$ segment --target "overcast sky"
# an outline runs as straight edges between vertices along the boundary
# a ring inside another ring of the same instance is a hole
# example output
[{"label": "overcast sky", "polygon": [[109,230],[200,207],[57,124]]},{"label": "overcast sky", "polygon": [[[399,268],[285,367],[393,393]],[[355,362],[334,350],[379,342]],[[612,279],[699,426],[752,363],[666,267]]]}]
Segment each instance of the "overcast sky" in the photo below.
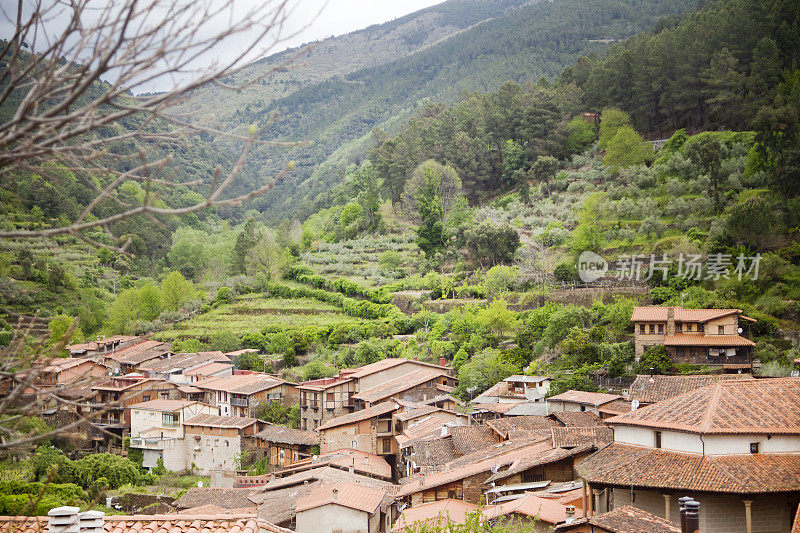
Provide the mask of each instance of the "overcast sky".
[{"label": "overcast sky", "polygon": [[[329,37],[344,34],[376,24],[386,22],[413,12],[442,2],[444,0],[288,0],[292,8],[283,29],[282,36],[292,36],[269,51],[272,53]],[[240,52],[249,51],[247,59],[251,61],[259,58],[262,49],[250,48],[254,33],[250,35],[245,33],[225,42],[225,46],[218,46],[203,58],[203,62],[218,61],[222,63],[237,56]],[[0,36],[8,39],[13,33],[17,10],[4,0],[0,0]],[[70,9],[65,7],[47,20],[45,33],[56,36],[66,26]],[[263,5],[268,0],[234,0],[234,16],[246,13],[257,6]],[[135,87],[135,92],[167,89],[176,81],[164,78]],[[36,2],[31,0],[23,0],[23,13],[30,14]],[[227,0],[187,0],[212,5],[219,4]],[[210,22],[202,31],[219,31],[216,22]],[[100,7],[110,0],[89,0],[91,6]],[[46,5],[60,0],[43,0]],[[91,18],[93,10],[87,10],[86,16]],[[35,43],[37,51],[46,47]],[[172,0],[149,0],[164,3]],[[203,65],[192,62],[200,69]]]}]

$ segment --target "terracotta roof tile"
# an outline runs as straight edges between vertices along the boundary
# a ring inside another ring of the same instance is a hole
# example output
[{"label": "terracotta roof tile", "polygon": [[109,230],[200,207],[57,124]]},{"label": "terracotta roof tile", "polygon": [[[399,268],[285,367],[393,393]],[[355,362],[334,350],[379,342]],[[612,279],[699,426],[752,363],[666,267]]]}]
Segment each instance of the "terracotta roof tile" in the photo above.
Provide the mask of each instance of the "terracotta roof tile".
[{"label": "terracotta roof tile", "polygon": [[568,427],[555,427],[550,429],[553,447],[571,447],[580,446],[586,444],[601,446],[611,443],[614,439],[613,429],[605,426],[599,426],[581,427],[572,426]]},{"label": "terracotta roof tile", "polygon": [[413,408],[407,411],[400,412],[394,415],[396,419],[403,422],[423,417],[435,412],[441,411],[442,410],[434,406],[426,405],[420,405],[419,407]]},{"label": "terracotta roof tile", "polygon": [[618,400],[614,400],[598,407],[598,412],[602,414],[613,415],[623,414],[631,411],[632,404],[630,400],[619,399]]},{"label": "terracotta roof tile", "polygon": [[401,393],[410,389],[421,385],[429,381],[434,380],[441,376],[447,376],[447,372],[443,369],[429,368],[424,368],[409,373],[371,388],[363,390],[352,397],[367,402],[374,403],[379,401]]},{"label": "terracotta roof tile", "polygon": [[386,491],[350,482],[329,484],[321,484],[314,487],[305,495],[297,499],[295,506],[295,513],[316,508],[330,504],[339,505],[371,514],[375,512],[381,504],[386,494]]},{"label": "terracotta roof tile", "polygon": [[204,363],[213,362],[226,362],[231,365],[229,358],[224,355],[221,351],[213,351],[209,352],[185,353],[176,354],[166,359],[162,359],[149,361],[140,365],[139,370],[144,371],[165,371],[175,369],[184,369],[191,368]]},{"label": "terracotta roof tile", "polygon": [[392,479],[391,467],[383,457],[371,453],[349,448],[344,448],[320,454],[315,460],[311,458],[298,461],[280,472],[281,476],[286,476],[298,472],[326,466],[346,470],[352,467],[355,472],[379,478]]},{"label": "terracotta roof tile", "polygon": [[351,424],[374,417],[388,414],[400,408],[395,402],[387,401],[368,408],[331,419],[326,423],[318,427],[316,431],[328,430],[337,427]]},{"label": "terracotta roof tile", "polygon": [[594,407],[622,398],[620,395],[603,393],[574,390],[569,390],[561,394],[549,397],[546,401],[557,401],[590,405]]},{"label": "terracotta roof tile", "polygon": [[664,343],[665,346],[714,346],[720,347],[737,346],[754,346],[755,343],[739,335],[715,335],[685,334],[684,333],[671,336],[665,336]]},{"label": "terracotta roof tile", "polygon": [[557,501],[532,494],[527,494],[519,498],[501,504],[488,506],[484,513],[485,519],[492,519],[513,514],[518,514],[530,517],[535,517],[547,524],[555,525],[566,521],[566,506]]},{"label": "terracotta roof tile", "polygon": [[459,455],[466,455],[475,451],[497,444],[499,440],[497,435],[492,428],[484,425],[479,425],[475,426],[463,426],[450,428],[453,444],[456,451]]},{"label": "terracotta roof tile", "polygon": [[209,362],[201,366],[184,371],[184,374],[188,376],[212,376],[217,373],[230,369],[234,366],[230,363],[218,362]]},{"label": "terracotta roof tile", "polygon": [[752,380],[722,380],[715,383],[633,411],[607,419],[610,425],[628,425],[670,429],[705,434],[785,434],[800,435],[800,378],[775,378]]},{"label": "terracotta roof tile", "polygon": [[[742,311],[738,309],[687,309],[679,307],[674,307],[674,317],[676,321],[683,322],[703,322],[735,313],[741,315]],[[668,318],[668,311],[669,307],[657,306],[651,306],[647,307],[635,307],[630,321],[659,322],[665,322]]]},{"label": "terracotta roof tile", "polygon": [[592,450],[597,447],[590,443],[583,443],[572,448],[553,448],[550,443],[543,443],[537,445],[529,450],[525,455],[517,458],[505,469],[500,470],[492,475],[486,482],[489,483],[496,482],[510,477],[535,467],[560,461]]},{"label": "terracotta roof tile", "polygon": [[171,412],[177,411],[186,407],[199,403],[194,401],[180,400],[157,399],[130,405],[129,408],[134,409],[143,409],[156,411]]},{"label": "terracotta roof tile", "polygon": [[243,429],[250,426],[258,422],[256,418],[242,417],[234,417],[205,414],[201,414],[184,422],[185,426],[194,426]]},{"label": "terracotta roof tile", "polygon": [[746,454],[714,456],[680,453],[658,449],[613,443],[581,462],[576,468],[580,475],[591,483],[630,487],[655,488],[720,493],[753,494],[800,491],[800,454]]},{"label": "terracotta roof tile", "polygon": [[474,512],[478,507],[473,504],[459,500],[446,499],[407,508],[403,511],[391,531],[406,533],[409,529],[414,532],[425,527],[444,525],[448,523],[465,524],[468,514]]},{"label": "terracotta roof tile", "polygon": [[221,515],[244,514],[249,514],[256,515],[256,507],[252,506],[240,508],[227,508],[212,504],[208,504],[186,509],[179,511],[179,514],[200,515]]},{"label": "terracotta roof tile", "polygon": [[436,470],[443,465],[459,457],[459,455],[455,449],[451,436],[441,438],[418,440],[413,441],[412,445],[413,460],[419,468],[425,471],[431,471]]},{"label": "terracotta roof tile", "polygon": [[712,374],[708,375],[679,375],[673,376],[657,375],[651,376],[639,374],[629,388],[628,396],[630,400],[637,400],[641,403],[652,403],[659,402],[714,383],[721,380],[750,380],[755,379],[749,374]]},{"label": "terracotta roof tile", "polygon": [[269,426],[255,435],[259,439],[270,442],[289,444],[306,445],[312,446],[320,443],[320,435],[314,432],[294,429],[283,426],[276,425]]},{"label": "terracotta roof tile", "polygon": [[598,425],[605,426],[606,424],[602,419],[595,414],[590,412],[585,412],[578,411],[574,412],[554,412],[549,414],[548,417],[558,421],[565,426],[569,426],[586,427],[594,425]]},{"label": "terracotta roof tile", "polygon": [[349,372],[347,377],[359,379],[373,374],[379,372],[390,369],[403,364],[412,363],[417,366],[438,369],[445,371],[449,371],[448,367],[443,367],[434,364],[402,358],[387,358],[364,366]]},{"label": "terracotta roof tile", "polygon": [[[104,529],[106,533],[259,533],[259,527],[275,533],[289,533],[287,530],[257,519],[255,514],[219,515],[177,515],[135,515],[131,516],[115,515],[105,517]],[[46,517],[17,518],[13,517],[0,517],[0,533],[45,533],[48,529],[48,521]]]},{"label": "terracotta roof tile", "polygon": [[213,505],[227,509],[231,509],[247,507],[252,507],[252,502],[247,498],[256,491],[254,488],[227,488],[205,487],[202,488],[192,487],[173,503],[177,509],[185,509],[197,507],[205,505]]},{"label": "terracotta roof tile", "polygon": [[[450,417],[441,415],[437,412],[427,417],[417,421],[405,429],[403,435],[407,438],[412,440],[421,439],[432,436],[441,436],[443,427],[451,428],[460,425]],[[450,434],[450,429],[447,429],[447,434]]]},{"label": "terracotta roof tile", "polygon": [[167,343],[153,340],[145,340],[128,347],[120,349],[108,357],[123,364],[127,364],[136,365],[152,359],[160,357],[171,352],[170,347]]},{"label": "terracotta roof tile", "polygon": [[487,421],[486,425],[494,430],[503,439],[507,438],[510,432],[541,430],[559,426],[559,423],[552,419],[545,416],[539,416],[534,415],[530,416],[520,416]]},{"label": "terracotta roof tile", "polygon": [[516,402],[512,403],[479,403],[473,404],[472,408],[473,412],[478,411],[487,411],[496,413],[501,415],[506,413],[512,409],[525,402]]},{"label": "terracotta roof tile", "polygon": [[285,381],[269,375],[263,374],[239,374],[235,375],[222,377],[213,377],[194,383],[194,386],[206,390],[217,390],[237,394],[243,394],[247,395],[270,389],[282,385]]}]

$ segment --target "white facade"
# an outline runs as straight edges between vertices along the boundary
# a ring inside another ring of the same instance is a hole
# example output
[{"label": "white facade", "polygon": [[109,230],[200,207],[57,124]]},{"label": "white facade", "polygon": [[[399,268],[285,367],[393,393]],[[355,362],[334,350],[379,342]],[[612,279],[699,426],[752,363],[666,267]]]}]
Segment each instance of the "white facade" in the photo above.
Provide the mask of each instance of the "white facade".
[{"label": "white facade", "polygon": [[379,513],[370,514],[362,511],[334,504],[329,504],[296,513],[296,532],[301,533],[376,533],[380,530],[380,518]]},{"label": "white facade", "polygon": [[131,437],[147,436],[151,438],[158,437],[181,438],[183,434],[183,422],[201,414],[210,414],[215,415],[219,414],[219,408],[209,405],[195,402],[184,407],[175,410],[155,409],[131,406]]},{"label": "white facade", "polygon": [[701,435],[670,430],[614,425],[614,440],[621,443],[651,447],[656,447],[656,432],[660,430],[661,449],[685,453],[692,453],[710,455],[751,454],[751,444],[758,443],[758,453],[800,453],[800,435],[755,435],[751,434],[737,435]]}]

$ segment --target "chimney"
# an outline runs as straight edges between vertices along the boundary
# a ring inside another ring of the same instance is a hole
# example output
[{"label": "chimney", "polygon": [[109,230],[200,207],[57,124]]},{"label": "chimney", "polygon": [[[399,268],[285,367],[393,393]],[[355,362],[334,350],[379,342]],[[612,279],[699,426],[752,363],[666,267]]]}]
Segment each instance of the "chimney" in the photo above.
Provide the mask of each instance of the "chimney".
[{"label": "chimney", "polygon": [[681,533],[699,533],[699,511],[700,503],[689,497],[684,497],[679,499],[680,505],[681,529]]},{"label": "chimney", "polygon": [[667,313],[666,336],[674,336],[676,332],[675,329],[674,307],[667,307]]},{"label": "chimney", "polygon": [[446,366],[446,362],[444,357],[440,357],[439,362],[439,366],[443,366],[442,367]]},{"label": "chimney", "polygon": [[51,509],[48,513],[49,533],[79,533],[79,507],[65,506]]},{"label": "chimney", "polygon": [[350,466],[348,469],[348,471],[350,474],[354,474],[354,466]]},{"label": "chimney", "polygon": [[415,356],[413,359],[414,361],[418,361],[418,357]]},{"label": "chimney", "polygon": [[337,501],[338,499],[338,490],[337,488],[333,488],[332,491],[332,497],[333,501]]},{"label": "chimney", "polygon": [[419,486],[422,487],[425,485],[425,478],[424,474],[420,474],[419,481]]},{"label": "chimney", "polygon": [[567,505],[565,508],[566,519],[565,522],[566,524],[573,522],[575,518],[575,506],[571,505]]},{"label": "chimney", "polygon": [[104,533],[104,521],[105,513],[103,512],[92,510],[91,510],[78,514],[79,522],[79,527],[80,533]]}]

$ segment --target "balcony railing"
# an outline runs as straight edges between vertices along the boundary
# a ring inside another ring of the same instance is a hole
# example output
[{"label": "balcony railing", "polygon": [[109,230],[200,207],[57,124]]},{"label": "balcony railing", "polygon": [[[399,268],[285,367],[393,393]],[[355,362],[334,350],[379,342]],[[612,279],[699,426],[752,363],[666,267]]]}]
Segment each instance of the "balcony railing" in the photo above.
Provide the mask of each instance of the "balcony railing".
[{"label": "balcony railing", "polygon": [[249,405],[249,400],[246,398],[234,398],[232,397],[229,403],[233,406],[244,407],[248,407]]},{"label": "balcony railing", "polygon": [[750,357],[745,355],[727,356],[714,356],[708,355],[708,364],[716,365],[735,364],[750,364],[751,362]]},{"label": "balcony railing", "polygon": [[130,438],[130,447],[135,448],[162,449],[162,444],[164,439],[158,438]]}]

